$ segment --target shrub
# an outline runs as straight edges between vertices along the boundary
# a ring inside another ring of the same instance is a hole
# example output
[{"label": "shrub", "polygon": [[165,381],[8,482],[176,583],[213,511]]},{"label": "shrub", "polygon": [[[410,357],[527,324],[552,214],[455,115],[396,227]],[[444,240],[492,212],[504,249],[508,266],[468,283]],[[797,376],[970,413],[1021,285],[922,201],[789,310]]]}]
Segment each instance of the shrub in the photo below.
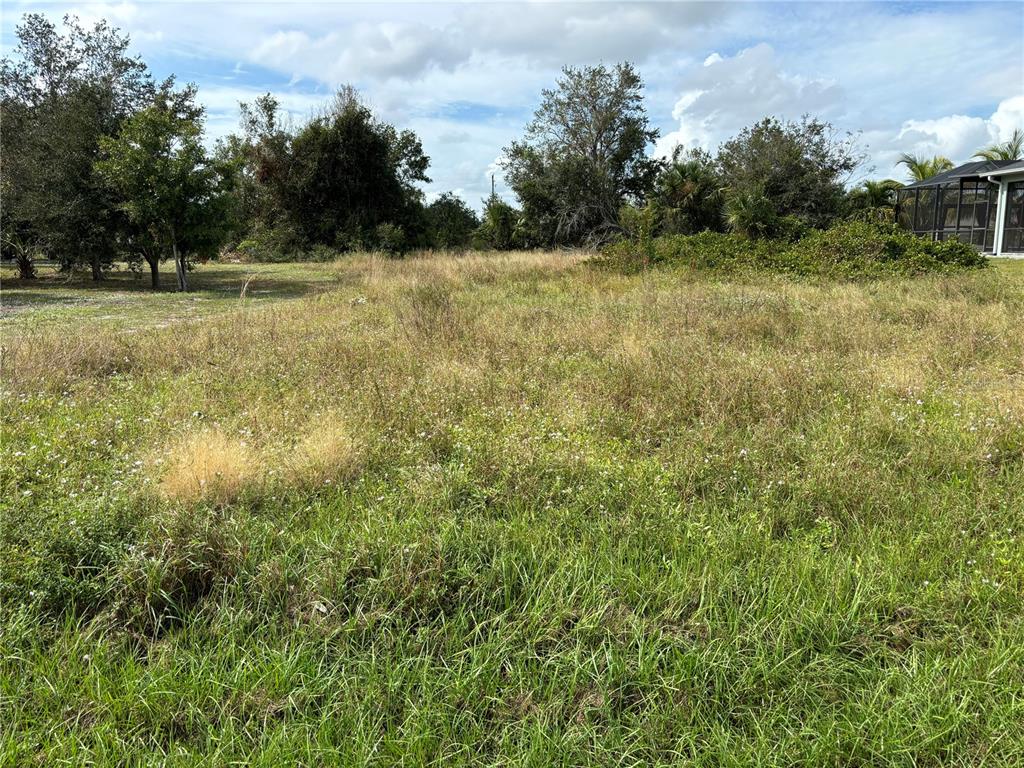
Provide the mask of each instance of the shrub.
[{"label": "shrub", "polygon": [[846,279],[878,278],[887,276],[953,272],[986,266],[986,258],[969,245],[955,240],[935,242],[918,237],[893,225],[863,221],[846,221],[825,230],[813,230],[807,235],[798,221],[784,217],[776,221],[776,232],[784,237],[753,239],[736,234],[705,232],[694,235],[674,235],[655,238],[652,250],[641,239],[623,240],[603,250],[603,262],[626,272],[638,269],[646,263],[668,263],[685,265],[694,269],[730,272],[747,270],[776,272],[798,276],[815,276]]},{"label": "shrub", "polygon": [[405,252],[407,245],[404,231],[400,226],[389,223],[382,223],[377,226],[375,230],[376,244],[378,250],[393,256],[400,255]]},{"label": "shrub", "polygon": [[955,240],[933,241],[914,235],[895,226],[864,221],[848,221],[836,225],[827,230],[814,231],[789,249],[785,256],[787,270],[802,274],[819,274],[838,277],[879,277],[889,275],[914,275],[932,272],[946,272],[982,267],[987,264],[985,257],[968,244]]},{"label": "shrub", "polygon": [[286,226],[257,230],[235,247],[234,251],[246,261],[270,263],[291,262],[328,262],[337,259],[342,250],[352,250],[348,248],[335,248],[322,244],[306,244],[294,229]]},{"label": "shrub", "polygon": [[776,229],[778,217],[773,204],[764,194],[762,190],[735,193],[728,198],[726,205],[726,221],[730,230],[750,238],[765,238],[774,236]]},{"label": "shrub", "polygon": [[686,151],[680,144],[674,150],[671,161],[663,168],[657,179],[652,200],[659,214],[662,231],[667,234],[692,234],[706,230],[721,231],[723,223],[723,185],[711,156],[700,149]]},{"label": "shrub", "polygon": [[296,254],[302,251],[302,244],[299,235],[293,228],[285,226],[259,228],[239,243],[236,249],[240,255],[248,261],[259,262],[280,262],[296,260]]}]

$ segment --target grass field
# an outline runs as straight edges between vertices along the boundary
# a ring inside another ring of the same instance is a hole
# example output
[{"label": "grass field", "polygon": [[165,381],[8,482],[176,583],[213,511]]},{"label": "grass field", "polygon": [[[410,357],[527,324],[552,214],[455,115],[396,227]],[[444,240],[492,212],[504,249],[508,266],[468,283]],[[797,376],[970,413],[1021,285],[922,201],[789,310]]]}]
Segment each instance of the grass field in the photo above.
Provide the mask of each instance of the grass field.
[{"label": "grass field", "polygon": [[34,287],[5,279],[0,324],[3,346],[0,551],[0,765],[367,765],[1020,766],[1024,754],[1024,263],[1005,263],[965,276],[852,284],[716,280],[669,269],[627,277],[593,268],[573,254],[511,254],[384,261],[362,256],[329,265],[205,265],[194,272],[194,294],[148,293],[144,278],[119,277],[96,289],[50,276]]}]

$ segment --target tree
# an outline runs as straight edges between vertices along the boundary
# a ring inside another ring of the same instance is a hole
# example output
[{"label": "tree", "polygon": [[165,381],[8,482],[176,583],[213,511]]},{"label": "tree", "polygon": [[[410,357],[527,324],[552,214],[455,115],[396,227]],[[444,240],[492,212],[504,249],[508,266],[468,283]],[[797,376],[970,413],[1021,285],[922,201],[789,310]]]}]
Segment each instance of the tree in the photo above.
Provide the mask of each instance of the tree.
[{"label": "tree", "polygon": [[912,182],[925,180],[955,167],[953,162],[944,156],[934,156],[930,158],[904,153],[896,164],[906,166]]},{"label": "tree", "polygon": [[484,202],[484,211],[481,223],[473,235],[473,247],[498,250],[510,250],[527,245],[524,229],[522,213],[493,193]]},{"label": "tree", "polygon": [[3,245],[5,252],[10,254],[18,269],[20,279],[29,280],[37,278],[32,249],[17,233],[6,234]]},{"label": "tree", "polygon": [[1009,161],[1020,160],[1024,154],[1024,132],[1020,129],[1015,129],[1010,139],[1000,143],[995,143],[977,152],[973,157],[989,161]]},{"label": "tree", "polygon": [[242,136],[229,136],[222,145],[221,155],[238,167],[237,204],[241,215],[247,219],[250,225],[273,227],[286,216],[289,199],[289,174],[292,134],[281,114],[279,102],[268,93],[257,98],[251,106],[245,102],[240,103]]},{"label": "tree", "polygon": [[170,256],[175,261],[178,290],[188,291],[187,260],[189,255],[215,251],[219,238],[218,228],[223,218],[223,200],[220,171],[208,157],[202,143],[202,110],[194,104],[195,88],[190,86],[176,93],[165,87],[156,97],[153,104],[139,111],[124,124],[119,135],[101,139],[102,158],[96,162],[97,173],[117,196],[120,207],[131,224],[128,247],[137,251],[150,265],[153,288],[159,288],[159,261]]},{"label": "tree", "polygon": [[618,227],[618,212],[624,202],[640,202],[650,190],[659,165],[645,154],[648,146],[658,137],[658,131],[649,127],[642,99],[643,81],[630,63],[623,63],[611,68],[602,65],[580,69],[565,67],[555,89],[543,90],[541,104],[527,128],[524,141],[514,142],[504,150],[503,165],[507,179],[522,206],[525,223],[537,240],[546,244],[564,243],[577,244],[590,238],[607,236]]},{"label": "tree", "polygon": [[3,114],[3,130],[0,134],[0,192],[4,199],[0,219],[4,244],[15,243],[47,252],[68,268],[84,262],[91,266],[93,279],[101,279],[103,266],[113,258],[121,219],[107,189],[92,170],[102,135],[116,135],[123,121],[154,93],[154,85],[143,62],[126,54],[130,40],[103,21],[86,31],[73,17],[64,17],[64,33],[41,14],[27,14],[16,30],[18,42],[14,57],[0,61],[0,104]]},{"label": "tree", "polygon": [[431,247],[444,249],[463,248],[470,243],[473,233],[480,224],[477,214],[462,200],[453,193],[445,192],[425,208],[429,243]]},{"label": "tree", "polygon": [[747,190],[730,194],[727,199],[725,210],[725,219],[729,229],[751,239],[776,236],[779,226],[780,217],[777,212],[777,207],[760,188],[755,187]]},{"label": "tree", "polygon": [[328,107],[297,130],[291,130],[282,120],[277,102],[269,94],[257,100],[253,106],[242,104],[243,137],[230,138],[222,152],[240,159],[242,166],[237,189],[239,209],[251,216],[253,228],[286,233],[291,248],[319,245],[343,249],[377,244],[380,225],[387,224],[401,228],[405,243],[418,242],[424,229],[422,195],[416,184],[429,181],[426,172],[430,162],[417,135],[378,120],[350,86],[341,88]]},{"label": "tree", "polygon": [[904,186],[901,182],[891,179],[883,180],[866,180],[858,187],[850,191],[848,195],[848,202],[853,209],[863,209],[882,208],[894,205],[896,201],[896,191]]},{"label": "tree", "polygon": [[729,197],[741,202],[746,215],[767,209],[759,197],[764,197],[774,219],[793,215],[807,226],[826,227],[842,213],[845,199],[845,181],[864,159],[851,135],[840,136],[829,123],[805,116],[799,122],[783,121],[768,116],[720,146],[716,160],[718,170]]},{"label": "tree", "polygon": [[662,231],[675,234],[691,234],[706,230],[720,230],[722,226],[722,213],[724,197],[722,183],[711,156],[702,150],[684,152],[682,147],[675,147],[671,162],[663,169],[657,179],[653,196],[656,216],[660,221]]}]

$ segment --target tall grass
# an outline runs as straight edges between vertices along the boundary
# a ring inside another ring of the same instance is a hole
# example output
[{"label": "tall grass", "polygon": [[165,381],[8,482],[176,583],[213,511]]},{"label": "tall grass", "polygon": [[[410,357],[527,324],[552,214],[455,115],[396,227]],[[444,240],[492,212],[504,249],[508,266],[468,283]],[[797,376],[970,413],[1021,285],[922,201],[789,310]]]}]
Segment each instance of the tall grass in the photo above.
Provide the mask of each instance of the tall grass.
[{"label": "tall grass", "polygon": [[161,328],[102,328],[20,320],[4,333],[0,618],[2,759],[10,764],[340,764],[1016,765],[1024,751],[1024,572],[1020,534],[1024,501],[1024,272],[1006,267],[971,275],[856,284],[722,281],[682,271],[616,276],[581,264],[579,255],[539,253],[393,260],[358,258],[335,265],[334,290],[286,303],[263,302]]}]

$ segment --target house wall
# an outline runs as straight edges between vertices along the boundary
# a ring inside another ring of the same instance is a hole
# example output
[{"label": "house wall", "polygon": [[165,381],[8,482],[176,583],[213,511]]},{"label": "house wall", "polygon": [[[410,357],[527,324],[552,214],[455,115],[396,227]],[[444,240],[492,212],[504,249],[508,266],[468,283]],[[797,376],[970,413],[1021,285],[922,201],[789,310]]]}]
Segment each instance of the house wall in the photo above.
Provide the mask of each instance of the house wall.
[{"label": "house wall", "polygon": [[997,214],[995,240],[993,251],[994,255],[1002,257],[1024,259],[1024,242],[1012,248],[1007,244],[1005,234],[1008,210],[1011,204],[1009,193],[1011,184],[1024,183],[1024,171],[1011,174],[1004,174],[999,180],[999,192],[997,204]]}]

